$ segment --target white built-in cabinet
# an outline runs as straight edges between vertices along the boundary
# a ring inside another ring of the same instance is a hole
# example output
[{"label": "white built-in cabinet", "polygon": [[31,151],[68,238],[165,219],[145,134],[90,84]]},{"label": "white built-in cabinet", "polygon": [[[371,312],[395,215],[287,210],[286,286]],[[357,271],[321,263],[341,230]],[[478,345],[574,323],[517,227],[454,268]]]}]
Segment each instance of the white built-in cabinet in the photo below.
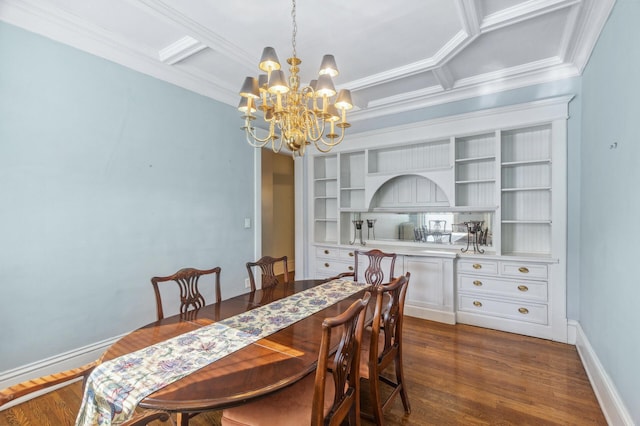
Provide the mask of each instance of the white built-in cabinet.
[{"label": "white built-in cabinet", "polygon": [[421,255],[414,242],[408,246],[402,241],[378,247],[370,240],[365,248],[377,248],[402,254],[401,268],[396,267],[396,272],[409,271],[412,275],[407,297],[407,314],[448,322],[462,322],[566,342],[566,131],[570,96],[477,112],[349,137],[330,154],[309,156],[306,160],[312,171],[307,193],[310,209],[309,224],[313,225],[307,245],[307,276],[325,277],[347,270],[350,261],[348,253],[360,245],[350,245],[354,235],[353,214],[375,211],[402,212],[486,212],[491,214],[492,245],[485,254],[462,253],[458,248],[442,247],[442,256],[438,257],[437,248],[431,247],[428,254]]},{"label": "white built-in cabinet", "polygon": [[[428,256],[420,256],[397,254],[394,271],[396,277],[410,271],[411,275],[405,303],[407,315],[453,324],[455,323],[454,297],[454,263],[455,255],[450,253],[444,253]],[[367,247],[349,247],[330,245],[315,245],[314,278],[323,279],[335,276],[343,272],[354,272],[354,250],[367,250]],[[367,256],[359,256],[359,270],[362,275],[367,265]],[[384,270],[389,270],[389,259],[384,259],[381,265]]]},{"label": "white built-in cabinet", "polygon": [[410,280],[405,300],[405,313],[408,315],[451,324],[455,324],[454,275],[454,256],[425,256],[403,255],[402,262],[405,272],[411,272]]}]

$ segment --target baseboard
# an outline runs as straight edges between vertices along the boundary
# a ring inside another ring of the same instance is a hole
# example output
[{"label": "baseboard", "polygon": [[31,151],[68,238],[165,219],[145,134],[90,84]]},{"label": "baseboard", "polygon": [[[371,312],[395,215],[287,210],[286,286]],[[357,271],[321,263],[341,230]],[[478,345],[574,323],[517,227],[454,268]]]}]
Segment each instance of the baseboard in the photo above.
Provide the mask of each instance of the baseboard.
[{"label": "baseboard", "polygon": [[444,312],[436,309],[432,309],[416,306],[412,306],[405,304],[404,313],[408,316],[444,323],[449,324],[455,324],[456,320],[455,313],[451,312]]},{"label": "baseboard", "polygon": [[[78,367],[98,359],[106,350],[109,347],[124,335],[108,339],[48,358],[13,369],[2,372],[0,372],[0,389],[2,389],[35,378]],[[71,383],[67,383],[62,385],[52,387],[15,400],[1,407],[0,411],[4,410],[23,402],[67,385]]]},{"label": "baseboard", "polygon": [[570,327],[575,328],[576,347],[595,393],[605,417],[609,425],[633,426],[634,423],[627,409],[619,395],[614,384],[600,362],[587,337],[581,327],[580,323],[575,321],[570,321]]}]

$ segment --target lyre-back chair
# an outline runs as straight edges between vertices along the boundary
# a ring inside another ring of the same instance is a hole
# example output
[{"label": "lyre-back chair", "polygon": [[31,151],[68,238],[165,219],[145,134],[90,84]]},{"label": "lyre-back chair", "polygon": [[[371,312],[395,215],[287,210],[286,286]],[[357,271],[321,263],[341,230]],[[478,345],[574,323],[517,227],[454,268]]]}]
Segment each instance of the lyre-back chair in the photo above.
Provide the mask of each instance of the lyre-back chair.
[{"label": "lyre-back chair", "polygon": [[[309,425],[314,426],[340,426],[346,418],[352,426],[360,426],[359,367],[362,337],[366,309],[370,296],[368,292],[363,298],[356,301],[345,311],[338,316],[324,319],[322,325],[322,335],[315,374],[310,374],[295,384],[263,398],[243,405],[223,410],[222,426],[264,425],[293,426]],[[335,332],[341,333],[336,352],[332,354],[331,335]]]},{"label": "lyre-back chair", "polygon": [[[33,393],[59,385],[66,383],[70,384],[80,378],[83,378],[83,388],[87,378],[98,364],[98,360],[81,367],[26,381],[4,389],[0,390],[0,407],[10,402]],[[153,421],[167,422],[170,418],[169,413],[156,410],[147,410],[134,414],[133,418],[121,424],[124,426],[139,426],[146,425]],[[66,417],[64,420],[58,419],[66,424],[74,424],[77,413],[67,410],[61,410],[56,406],[56,414],[62,413]],[[65,401],[80,407],[80,401],[69,401]],[[48,408],[44,408],[42,415],[46,417]],[[53,421],[52,417],[46,420]]]},{"label": "lyre-back chair", "polygon": [[[382,426],[384,422],[383,412],[393,402],[396,396],[400,394],[405,412],[410,413],[410,407],[403,370],[403,355],[402,338],[404,311],[404,302],[411,274],[407,272],[404,276],[399,277],[387,284],[379,285],[372,289],[375,298],[374,314],[372,324],[365,329],[363,337],[363,356],[361,362],[360,374],[362,379],[368,381],[368,387],[372,413],[361,412],[363,417],[375,421],[377,426]],[[393,363],[396,378],[390,378],[392,374],[382,374]],[[382,393],[381,389],[382,385],[390,386],[391,391]],[[382,395],[387,395],[384,401]]]},{"label": "lyre-back chair", "polygon": [[283,283],[289,283],[289,274],[288,269],[287,256],[284,256],[276,258],[269,256],[264,256],[254,262],[247,262],[246,265],[250,282],[250,286],[251,292],[256,291],[256,284],[253,270],[255,267],[259,267],[261,272],[261,285],[263,289],[277,285],[279,281],[275,271],[275,266],[280,262],[282,262],[283,272]]},{"label": "lyre-back chair", "polygon": [[[394,274],[395,263],[397,255],[394,253],[386,253],[378,249],[374,249],[367,251],[355,250],[354,255],[355,263],[353,272],[348,272],[342,273],[332,278],[338,278],[353,277],[354,281],[360,281],[376,285],[393,280]],[[361,271],[359,258],[365,255],[368,259],[368,266]],[[382,263],[388,263],[389,267],[386,274]]]},{"label": "lyre-back chair", "polygon": [[215,274],[214,282],[216,303],[221,302],[220,278],[221,270],[220,266],[215,268],[204,270],[193,268],[184,268],[169,276],[151,278],[151,282],[153,286],[155,294],[157,307],[157,319],[160,320],[164,318],[163,308],[161,294],[158,283],[172,281],[178,285],[180,292],[180,303],[179,312],[184,315],[191,310],[197,310],[205,306],[206,301],[199,287],[199,281],[202,276],[206,275]]}]

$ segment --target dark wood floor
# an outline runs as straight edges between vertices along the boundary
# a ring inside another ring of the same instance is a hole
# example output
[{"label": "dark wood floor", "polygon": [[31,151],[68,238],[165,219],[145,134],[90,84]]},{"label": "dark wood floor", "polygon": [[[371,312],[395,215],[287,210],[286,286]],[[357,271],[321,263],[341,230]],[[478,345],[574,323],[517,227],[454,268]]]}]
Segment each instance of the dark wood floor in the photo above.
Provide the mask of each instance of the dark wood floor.
[{"label": "dark wood floor", "polygon": [[[385,416],[388,425],[607,425],[574,346],[519,335],[463,325],[447,325],[406,317],[404,334],[405,354],[404,363],[412,411],[411,415],[404,415],[399,397]],[[7,410],[0,412],[0,425],[73,425],[81,396],[78,383]],[[204,413],[191,420],[192,425],[219,425],[219,413]],[[371,425],[366,420],[362,425]]]}]

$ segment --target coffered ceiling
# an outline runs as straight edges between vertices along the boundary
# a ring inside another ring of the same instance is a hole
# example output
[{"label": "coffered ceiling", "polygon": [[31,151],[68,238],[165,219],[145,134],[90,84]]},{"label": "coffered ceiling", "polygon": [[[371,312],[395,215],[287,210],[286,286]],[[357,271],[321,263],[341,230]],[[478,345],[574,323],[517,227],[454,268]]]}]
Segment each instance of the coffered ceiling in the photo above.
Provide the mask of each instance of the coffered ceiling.
[{"label": "coffered ceiling", "polygon": [[[301,76],[303,83],[315,77],[323,54],[331,53],[335,56],[340,72],[334,80],[337,88],[351,88],[357,108],[349,115],[352,122],[466,98],[580,75],[586,63],[615,0],[325,0],[319,1],[299,0],[297,6],[297,56],[302,59]],[[0,0],[0,19],[233,106],[239,102],[238,91],[245,77],[258,75],[257,64],[264,46],[274,46],[284,67],[292,52],[291,0]]]}]

